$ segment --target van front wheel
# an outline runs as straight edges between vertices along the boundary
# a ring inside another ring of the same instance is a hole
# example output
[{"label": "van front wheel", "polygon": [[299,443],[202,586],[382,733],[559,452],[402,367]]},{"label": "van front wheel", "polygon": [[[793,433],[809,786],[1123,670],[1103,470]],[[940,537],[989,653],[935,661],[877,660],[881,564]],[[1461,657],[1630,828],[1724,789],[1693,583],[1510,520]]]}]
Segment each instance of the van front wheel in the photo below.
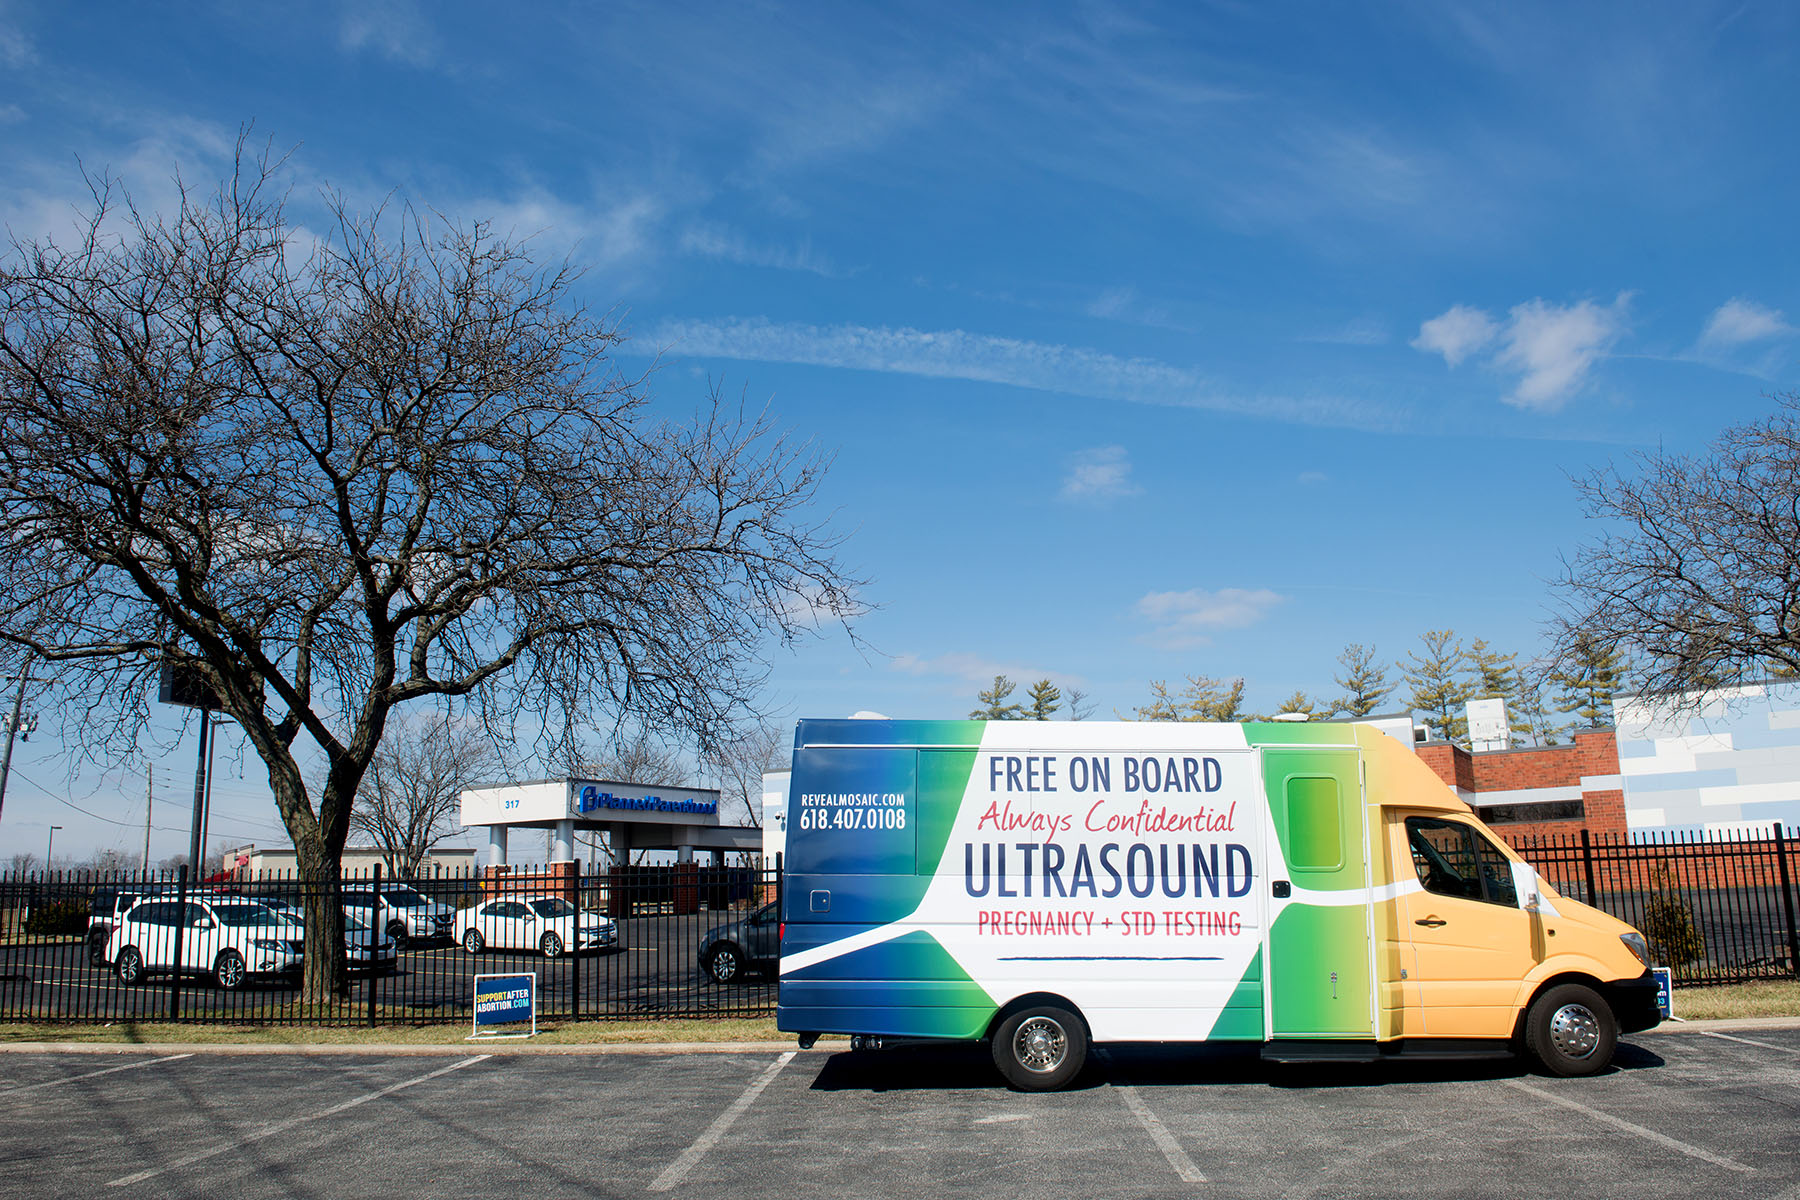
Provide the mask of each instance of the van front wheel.
[{"label": "van front wheel", "polygon": [[1020,1090],[1045,1091],[1060,1089],[1073,1080],[1084,1064],[1088,1046],[1085,1029],[1079,1017],[1054,1005],[1025,1008],[1011,1015],[996,1029],[991,1046],[996,1066],[1009,1083]]},{"label": "van front wheel", "polygon": [[1589,1075],[1604,1069],[1611,1061],[1617,1041],[1618,1029],[1616,1018],[1607,1002],[1593,990],[1578,984],[1562,984],[1542,993],[1529,1009],[1525,1030],[1527,1049],[1550,1074],[1566,1077]]}]

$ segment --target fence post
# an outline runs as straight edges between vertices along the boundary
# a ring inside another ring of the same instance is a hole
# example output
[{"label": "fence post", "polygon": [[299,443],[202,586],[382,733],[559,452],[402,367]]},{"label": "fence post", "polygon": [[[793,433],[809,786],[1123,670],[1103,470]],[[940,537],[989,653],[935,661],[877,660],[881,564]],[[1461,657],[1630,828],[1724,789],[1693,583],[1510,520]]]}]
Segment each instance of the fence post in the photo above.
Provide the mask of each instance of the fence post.
[{"label": "fence post", "polygon": [[1790,869],[1785,848],[1785,833],[1781,822],[1774,822],[1773,827],[1787,928],[1790,959],[1789,964],[1790,972],[1800,978],[1800,931],[1796,925],[1796,911],[1791,885]]},{"label": "fence post", "polygon": [[189,866],[184,864],[178,870],[178,917],[176,922],[173,949],[173,967],[171,978],[169,1008],[169,1019],[172,1023],[180,1019],[181,991],[180,985],[184,935],[187,919],[187,885]]},{"label": "fence post", "polygon": [[1599,908],[1595,869],[1590,832],[1585,826],[1580,831],[1580,838],[1582,846],[1586,884],[1588,893],[1587,902],[1590,906]]},{"label": "fence post", "polygon": [[572,987],[571,1020],[579,1020],[581,1015],[581,943],[584,924],[581,885],[581,860],[576,858],[573,865],[575,905],[571,954]]},{"label": "fence post", "polygon": [[377,860],[373,866],[373,886],[371,895],[374,903],[370,911],[369,960],[367,988],[368,994],[368,1025],[373,1029],[377,1023],[377,974],[375,970],[376,952],[383,932],[380,905],[380,888],[383,864]]}]

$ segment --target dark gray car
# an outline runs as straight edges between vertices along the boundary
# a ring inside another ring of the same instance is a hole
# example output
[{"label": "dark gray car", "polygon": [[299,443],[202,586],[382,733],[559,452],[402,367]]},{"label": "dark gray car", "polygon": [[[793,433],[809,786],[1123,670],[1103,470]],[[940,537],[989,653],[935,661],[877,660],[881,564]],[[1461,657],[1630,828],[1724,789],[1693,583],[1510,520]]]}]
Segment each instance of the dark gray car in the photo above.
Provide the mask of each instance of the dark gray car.
[{"label": "dark gray car", "polygon": [[722,984],[738,981],[747,970],[775,971],[780,955],[780,924],[777,904],[771,902],[744,919],[715,927],[702,936],[699,951],[699,965],[714,981]]}]

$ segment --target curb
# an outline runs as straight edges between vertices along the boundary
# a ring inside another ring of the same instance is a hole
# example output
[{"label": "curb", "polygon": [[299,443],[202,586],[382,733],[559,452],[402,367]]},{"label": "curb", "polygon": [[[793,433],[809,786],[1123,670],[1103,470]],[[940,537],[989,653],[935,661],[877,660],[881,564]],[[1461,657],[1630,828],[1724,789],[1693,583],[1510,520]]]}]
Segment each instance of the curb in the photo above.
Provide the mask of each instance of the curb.
[{"label": "curb", "polygon": [[[848,1050],[847,1038],[823,1038],[808,1051],[798,1051],[793,1039],[774,1041],[550,1044],[493,1040],[422,1044],[366,1043],[320,1044],[269,1043],[232,1043],[0,1042],[0,1054],[180,1054],[236,1056],[261,1055],[328,1057],[343,1056],[431,1057],[473,1054],[552,1056],[662,1056],[708,1054],[780,1053],[831,1054]],[[1653,1029],[1625,1036],[1629,1038],[1722,1032],[1800,1029],[1800,1016],[1778,1016],[1666,1022]]]},{"label": "curb", "polygon": [[809,1051],[798,1051],[794,1041],[534,1044],[522,1041],[491,1039],[454,1043],[406,1044],[378,1043],[294,1044],[139,1042],[0,1042],[0,1054],[179,1054],[236,1056],[259,1055],[324,1057],[347,1056],[426,1057],[476,1054],[550,1056],[639,1056],[795,1052],[815,1054],[838,1053],[848,1049],[848,1039],[822,1039]]}]

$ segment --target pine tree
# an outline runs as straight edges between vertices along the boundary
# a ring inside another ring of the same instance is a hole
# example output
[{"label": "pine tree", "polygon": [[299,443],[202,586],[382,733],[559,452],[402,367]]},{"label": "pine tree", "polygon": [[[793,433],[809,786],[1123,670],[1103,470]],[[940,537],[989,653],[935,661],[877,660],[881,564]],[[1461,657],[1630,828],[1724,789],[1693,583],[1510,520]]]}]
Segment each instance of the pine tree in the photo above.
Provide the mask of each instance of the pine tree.
[{"label": "pine tree", "polygon": [[1352,718],[1364,717],[1375,711],[1395,688],[1387,679],[1387,666],[1375,660],[1374,648],[1355,643],[1347,646],[1337,660],[1344,669],[1344,673],[1333,677],[1345,694],[1331,703],[1326,715],[1335,716],[1341,713]]},{"label": "pine tree", "polygon": [[1277,714],[1304,714],[1310,717],[1316,710],[1315,702],[1306,696],[1303,691],[1298,689],[1277,709]]},{"label": "pine tree", "polygon": [[983,707],[970,711],[969,718],[979,720],[1022,720],[1026,712],[1024,706],[1016,702],[1009,702],[1007,698],[1016,690],[1016,684],[1003,674],[996,674],[991,688],[978,692],[978,701]]},{"label": "pine tree", "polygon": [[1421,638],[1423,653],[1407,653],[1406,681],[1411,690],[1411,704],[1414,709],[1426,713],[1447,741],[1466,742],[1467,724],[1464,706],[1470,697],[1467,652],[1452,630],[1427,631]]},{"label": "pine tree", "polygon": [[1505,701],[1509,730],[1509,739],[1515,743],[1532,734],[1532,722],[1519,711],[1521,703],[1520,691],[1522,678],[1515,653],[1503,654],[1493,649],[1482,639],[1477,638],[1469,646],[1467,654],[1473,678],[1471,699],[1499,698]]},{"label": "pine tree", "polygon": [[1549,682],[1557,687],[1555,701],[1558,711],[1576,715],[1576,725],[1592,728],[1610,722],[1613,697],[1623,689],[1627,667],[1626,655],[1609,643],[1583,632],[1571,638],[1568,654],[1549,675]]},{"label": "pine tree", "polygon": [[1028,695],[1030,703],[1025,715],[1028,720],[1048,721],[1058,709],[1063,693],[1050,679],[1044,678],[1031,685]]},{"label": "pine tree", "polygon": [[1211,677],[1191,675],[1186,678],[1186,685],[1179,694],[1171,695],[1166,681],[1152,681],[1150,686],[1152,695],[1150,704],[1138,706],[1134,711],[1136,720],[1232,722],[1249,719],[1243,708],[1244,679],[1239,677],[1227,684]]}]

